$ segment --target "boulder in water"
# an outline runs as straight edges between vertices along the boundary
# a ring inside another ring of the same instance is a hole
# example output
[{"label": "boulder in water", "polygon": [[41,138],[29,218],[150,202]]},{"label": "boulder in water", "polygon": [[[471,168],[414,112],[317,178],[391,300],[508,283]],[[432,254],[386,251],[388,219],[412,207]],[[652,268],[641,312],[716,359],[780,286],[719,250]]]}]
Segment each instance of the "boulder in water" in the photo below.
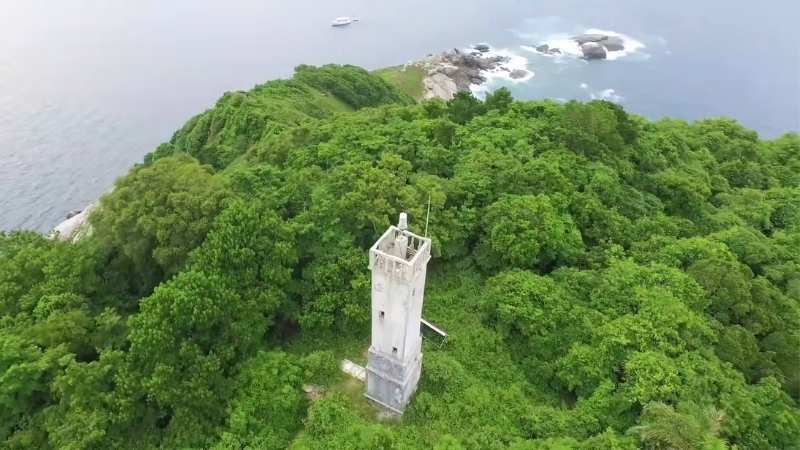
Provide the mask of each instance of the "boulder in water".
[{"label": "boulder in water", "polygon": [[552,55],[556,54],[560,54],[562,53],[560,49],[558,48],[552,48],[550,49],[549,49],[548,53]]},{"label": "boulder in water", "polygon": [[608,36],[607,38],[598,42],[605,47],[607,51],[621,51],[625,49],[623,39],[618,36]]},{"label": "boulder in water", "polygon": [[606,59],[607,55],[606,48],[602,45],[596,42],[587,42],[583,44],[582,43],[581,48],[584,58],[588,60],[599,59]]},{"label": "boulder in water", "polygon": [[516,69],[511,72],[509,76],[513,79],[521,79],[527,76],[528,72],[526,70],[520,69]]},{"label": "boulder in water", "polygon": [[491,47],[487,44],[477,44],[473,46],[474,49],[482,53],[485,53],[490,51]]},{"label": "boulder in water", "polygon": [[541,53],[548,53],[549,49],[549,45],[547,44],[544,44],[540,45],[535,48],[536,50],[537,51]]},{"label": "boulder in water", "polygon": [[586,33],[588,34],[583,34],[572,37],[571,39],[575,41],[580,45],[591,42],[598,42],[608,39],[608,35],[600,34]]}]

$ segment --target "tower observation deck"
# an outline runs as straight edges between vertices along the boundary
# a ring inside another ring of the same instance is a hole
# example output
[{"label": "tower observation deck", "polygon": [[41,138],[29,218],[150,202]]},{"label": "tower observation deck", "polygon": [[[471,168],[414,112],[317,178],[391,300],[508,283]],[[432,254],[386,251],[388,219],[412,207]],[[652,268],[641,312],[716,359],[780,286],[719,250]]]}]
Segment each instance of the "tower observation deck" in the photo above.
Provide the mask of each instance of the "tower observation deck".
[{"label": "tower observation deck", "polygon": [[391,226],[371,248],[369,266],[372,272],[371,317],[371,344],[368,356],[366,397],[392,411],[402,414],[416,389],[420,376],[422,363],[421,342],[421,318],[426,277],[427,264],[430,258],[431,240],[407,231],[407,216],[401,213],[399,226]]}]

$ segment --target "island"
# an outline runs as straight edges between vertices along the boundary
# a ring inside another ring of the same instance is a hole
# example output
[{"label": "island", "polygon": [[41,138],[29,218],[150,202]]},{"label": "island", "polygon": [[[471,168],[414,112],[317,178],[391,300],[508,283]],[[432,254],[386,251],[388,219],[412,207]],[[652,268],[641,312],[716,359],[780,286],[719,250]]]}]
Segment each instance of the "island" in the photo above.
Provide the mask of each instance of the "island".
[{"label": "island", "polygon": [[372,72],[352,65],[298,66],[292,77],[226,93],[208,110],[199,112],[121,177],[87,214],[91,231],[62,241],[31,231],[0,232],[0,447],[12,449],[510,449],[789,449],[800,443],[800,138],[795,132],[768,141],[730,118],[649,120],[608,101],[518,101],[503,87],[476,99],[470,87],[504,67],[490,46],[449,52],[397,70]]}]

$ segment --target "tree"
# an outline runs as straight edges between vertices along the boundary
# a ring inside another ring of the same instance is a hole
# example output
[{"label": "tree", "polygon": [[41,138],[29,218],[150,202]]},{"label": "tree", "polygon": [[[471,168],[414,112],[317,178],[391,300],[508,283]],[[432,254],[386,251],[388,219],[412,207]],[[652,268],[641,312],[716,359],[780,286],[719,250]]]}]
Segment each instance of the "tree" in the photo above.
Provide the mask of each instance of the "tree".
[{"label": "tree", "polygon": [[502,112],[506,112],[513,102],[513,98],[510,91],[506,87],[502,87],[486,95],[484,102],[486,109],[490,111],[493,110],[497,110]]},{"label": "tree", "polygon": [[185,265],[189,252],[202,243],[216,216],[222,209],[228,194],[220,181],[213,177],[209,169],[200,165],[193,158],[183,155],[159,160],[153,165],[136,167],[129,175],[118,180],[114,190],[102,198],[98,209],[90,218],[96,237],[104,246],[129,263],[132,269],[130,275],[136,279],[137,294],[147,294],[160,282],[178,273]]},{"label": "tree", "polygon": [[577,229],[570,215],[548,196],[542,195],[509,196],[502,198],[488,207],[485,219],[486,244],[491,254],[490,264],[497,260],[501,263],[515,267],[548,270],[557,265],[573,263],[583,250],[583,244],[580,233]]},{"label": "tree", "polygon": [[278,352],[261,352],[246,362],[236,381],[235,392],[229,408],[228,424],[220,442],[213,448],[237,448],[286,449],[290,439],[301,425],[300,419],[307,401],[301,388],[303,377],[303,370],[291,356]]},{"label": "tree", "polygon": [[458,92],[453,98],[447,102],[448,108],[448,115],[453,122],[460,124],[464,124],[472,120],[475,116],[483,114],[486,109],[485,105],[474,97],[470,92]]},{"label": "tree", "polygon": [[642,441],[656,449],[699,450],[723,450],[729,448],[723,439],[718,438],[721,425],[725,419],[725,413],[713,407],[707,407],[703,408],[692,403],[685,403],[679,404],[677,410],[665,403],[649,403],[644,409],[642,416],[642,424],[631,428],[628,433],[638,435]]}]

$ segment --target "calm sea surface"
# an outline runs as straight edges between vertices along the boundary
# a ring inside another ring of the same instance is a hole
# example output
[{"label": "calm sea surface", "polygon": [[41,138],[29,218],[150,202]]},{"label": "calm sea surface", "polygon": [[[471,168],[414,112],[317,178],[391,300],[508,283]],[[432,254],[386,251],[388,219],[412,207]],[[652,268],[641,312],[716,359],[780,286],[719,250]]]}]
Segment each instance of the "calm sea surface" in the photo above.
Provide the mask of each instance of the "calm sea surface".
[{"label": "calm sea surface", "polygon": [[[490,87],[509,85],[517,98],[607,98],[648,117],[675,116],[691,120],[708,116],[731,115],[768,138],[800,129],[800,1],[776,0],[759,3],[730,0],[612,1],[413,0],[397,1],[353,0],[331,1],[160,0],[131,2],[119,0],[19,1],[0,0],[0,229],[28,228],[45,231],[61,221],[66,213],[94,201],[146,153],[165,140],[191,116],[211,106],[224,91],[246,89],[266,80],[290,76],[296,64],[352,63],[371,68],[395,65],[449,48],[483,41],[523,57],[536,76],[523,84],[494,79]],[[613,61],[588,63],[572,58],[542,57],[523,48],[592,28],[620,32],[645,45],[635,53]],[[341,14],[359,17],[362,21],[345,29],[331,29],[329,22]]]}]

